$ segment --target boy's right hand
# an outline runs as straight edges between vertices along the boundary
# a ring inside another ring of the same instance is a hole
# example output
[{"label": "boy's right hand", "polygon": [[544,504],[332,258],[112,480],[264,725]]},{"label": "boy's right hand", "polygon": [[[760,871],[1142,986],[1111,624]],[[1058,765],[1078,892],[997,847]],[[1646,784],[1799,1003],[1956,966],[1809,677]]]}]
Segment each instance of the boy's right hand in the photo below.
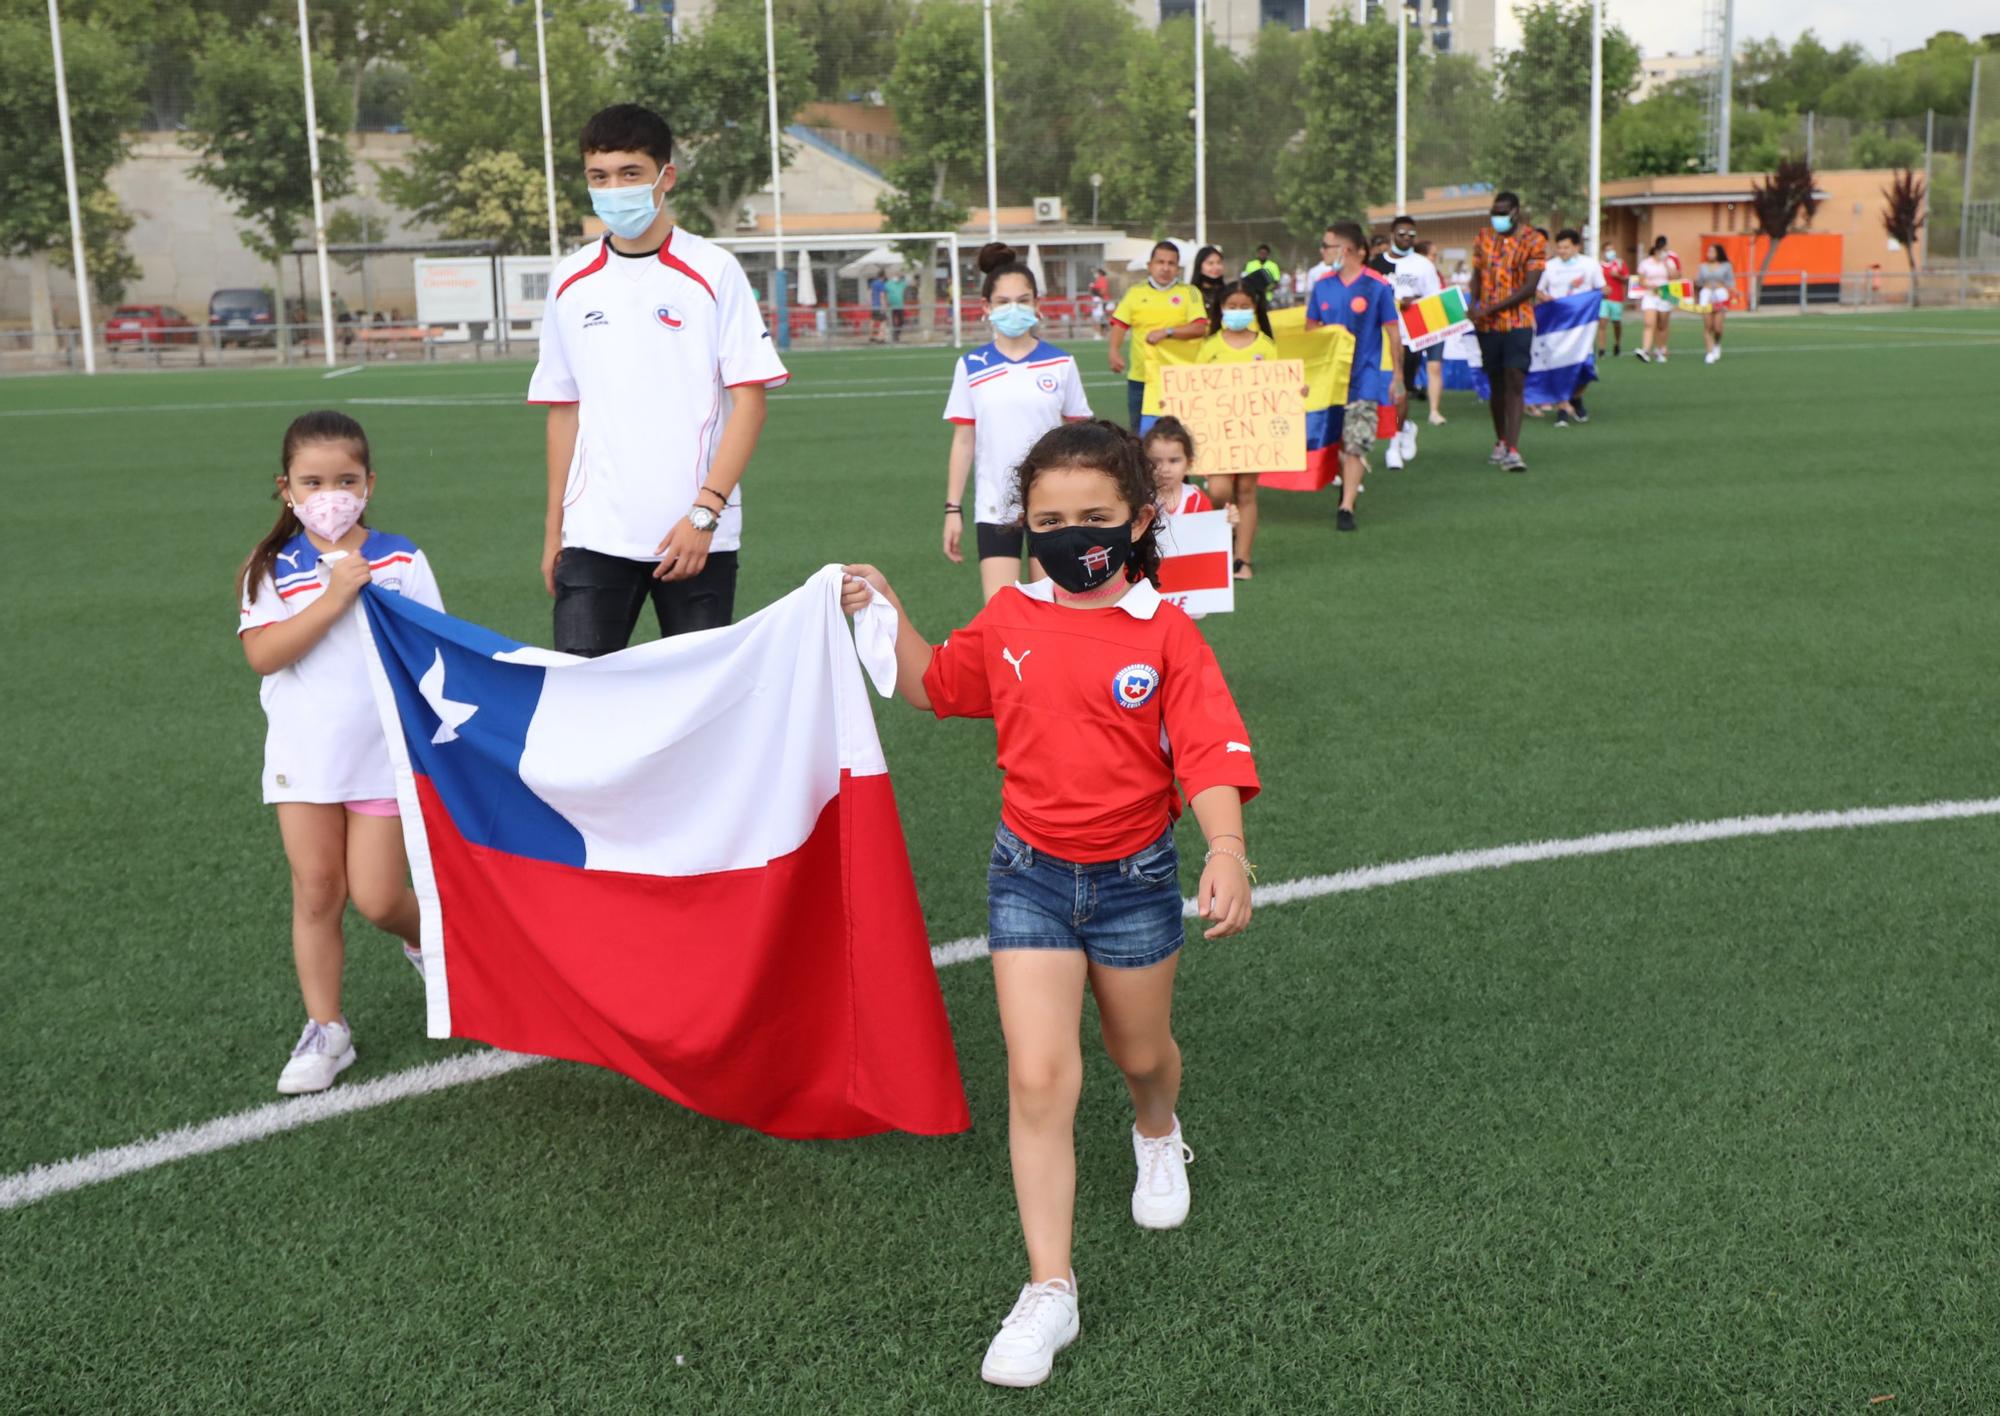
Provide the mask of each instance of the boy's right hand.
[{"label": "boy's right hand", "polygon": [[843,583],[841,599],[841,610],[850,616],[867,607],[871,603],[874,592],[882,594],[901,612],[900,602],[881,572],[873,566],[864,564],[843,565],[846,578]]},{"label": "boy's right hand", "polygon": [[342,603],[351,603],[371,580],[371,570],[368,560],[359,553],[349,553],[339,558],[326,562],[330,568],[327,593]]}]

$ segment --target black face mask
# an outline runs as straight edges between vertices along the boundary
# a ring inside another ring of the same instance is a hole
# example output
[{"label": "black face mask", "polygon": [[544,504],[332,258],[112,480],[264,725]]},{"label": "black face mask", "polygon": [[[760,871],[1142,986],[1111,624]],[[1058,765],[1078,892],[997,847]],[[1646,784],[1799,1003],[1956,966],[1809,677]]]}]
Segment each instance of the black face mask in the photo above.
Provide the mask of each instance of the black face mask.
[{"label": "black face mask", "polygon": [[1049,531],[1029,531],[1028,536],[1029,551],[1056,585],[1072,594],[1082,594],[1100,587],[1126,566],[1132,550],[1131,522],[1110,526],[1072,526]]}]

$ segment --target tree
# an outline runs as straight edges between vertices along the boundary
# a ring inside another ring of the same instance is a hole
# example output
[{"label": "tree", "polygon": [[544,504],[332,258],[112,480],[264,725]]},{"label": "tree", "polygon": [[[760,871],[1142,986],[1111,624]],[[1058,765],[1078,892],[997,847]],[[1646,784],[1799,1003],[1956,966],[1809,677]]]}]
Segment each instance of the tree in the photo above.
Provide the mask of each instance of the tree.
[{"label": "tree", "polygon": [[[273,267],[275,290],[284,290],[283,259],[303,237],[314,205],[296,33],[273,24],[232,33],[218,24],[210,27],[196,64],[185,145],[201,155],[194,174],[231,200],[244,224],[238,234],[244,246]],[[330,62],[316,55],[311,70],[320,134],[322,192],[329,201],[347,193],[352,171],[351,156],[341,137],[349,128],[348,95]]]},{"label": "tree", "polygon": [[[886,174],[897,189],[876,201],[891,229],[948,229],[965,220],[965,211],[955,198],[969,187],[972,174],[984,165],[983,103],[984,57],[979,8],[946,0],[927,0],[901,34],[886,94],[903,136],[905,155]],[[932,322],[934,248],[925,242],[902,251],[918,273],[926,326]]]},{"label": "tree", "polygon": [[[100,186],[81,200],[86,260],[93,301],[100,310],[120,304],[129,285],[143,276],[143,268],[124,242],[136,222],[109,187]],[[52,255],[56,266],[74,272],[71,248],[66,244],[56,248]]]},{"label": "tree", "polygon": [[[511,151],[533,172],[542,170],[543,156],[532,9],[503,0],[464,0],[461,19],[415,47],[414,70],[423,77],[410,93],[407,123],[417,142],[406,167],[381,169],[382,190],[395,204],[423,220],[443,226],[452,210],[471,199],[457,180],[468,164],[483,155]],[[576,162],[576,138],[588,116],[621,96],[610,60],[634,35],[619,0],[543,0],[553,15],[546,23],[552,129],[559,162]],[[557,182],[558,223],[563,231],[577,231],[588,204],[585,189],[570,166]]]},{"label": "tree", "polygon": [[1395,103],[1395,30],[1386,22],[1363,23],[1336,16],[1325,29],[1310,34],[1297,92],[1304,115],[1303,139],[1283,152],[1277,166],[1277,192],[1289,229],[1300,239],[1311,240],[1330,222],[1347,219],[1365,223],[1365,207],[1393,195]]},{"label": "tree", "polygon": [[[732,228],[742,199],[769,184],[771,174],[765,38],[761,14],[737,6],[718,10],[691,36],[674,41],[662,26],[640,26],[620,62],[621,87],[631,100],[653,107],[667,117],[675,134],[678,174],[672,199],[680,222],[704,236]],[[813,54],[790,26],[776,29],[780,132],[811,96]],[[789,164],[790,148],[781,142],[781,163]]]},{"label": "tree", "polygon": [[[1588,184],[1588,118],[1591,66],[1591,7],[1585,0],[1545,0],[1518,8],[1522,43],[1500,61],[1501,91],[1491,156],[1496,184],[1517,191],[1531,214],[1552,220],[1558,211],[1576,211],[1586,199]],[[1615,115],[1638,78],[1638,51],[1622,29],[1612,24],[1603,34],[1603,95],[1605,119]]]},{"label": "tree", "polygon": [[[774,11],[781,46],[788,33],[807,47],[807,99],[838,101],[865,96],[884,87],[895,62],[897,36],[910,17],[910,0],[776,0]],[[750,19],[762,31],[762,0],[720,0],[712,13]],[[781,54],[781,76],[787,67]]]},{"label": "tree", "polygon": [[[328,217],[327,232],[329,245],[375,245],[387,240],[389,228],[387,220],[379,215],[341,207]],[[366,256],[349,254],[333,256],[336,263],[352,274],[365,268]]]},{"label": "tree", "polygon": [[1604,129],[1606,178],[1682,174],[1702,171],[1706,153],[1707,121],[1698,81],[1685,81],[1664,86],[1641,102],[1624,106],[1607,121]]},{"label": "tree", "polygon": [[1737,102],[1775,112],[1798,113],[1823,109],[1828,91],[1853,71],[1869,66],[1866,51],[1852,41],[1830,51],[1808,28],[1789,49],[1776,37],[1750,41],[1743,46],[1735,62],[1733,90]]},{"label": "tree", "polygon": [[1883,226],[1888,235],[1902,246],[1909,265],[1909,302],[1913,307],[1918,303],[1916,250],[1926,218],[1926,185],[1923,177],[1906,168],[1894,174],[1890,186],[1883,191],[1885,206],[1882,213]]},{"label": "tree", "polygon": [[503,151],[473,154],[458,175],[451,204],[445,213],[441,231],[447,239],[495,242],[504,255],[546,250],[547,232],[546,182],[540,164],[531,169],[516,152]]},{"label": "tree", "polygon": [[1085,152],[1087,136],[1118,120],[1114,115],[1118,91],[1140,27],[1125,0],[1020,0],[995,16],[996,126],[1001,137],[998,175],[1003,194],[1018,199],[1060,194],[1075,212],[1090,210],[1092,165]]},{"label": "tree", "polygon": [[[46,349],[55,327],[49,287],[50,253],[68,249],[71,236],[52,70],[52,50],[46,8],[15,3],[0,9],[0,255],[28,257],[30,264],[30,317],[39,348]],[[128,47],[98,23],[71,19],[64,27],[65,62],[80,200],[89,210],[108,174],[128,151],[123,133],[142,111],[135,96],[141,73]]]},{"label": "tree", "polygon": [[[1208,185],[1210,210],[1244,222],[1280,216],[1272,175],[1282,153],[1299,136],[1303,123],[1298,94],[1308,43],[1306,34],[1277,24],[1261,26],[1249,55],[1240,61],[1228,50],[1219,64],[1214,45],[1206,58],[1210,99],[1208,115]],[[1233,259],[1251,252],[1232,252],[1232,266],[1239,270],[1244,261]]]},{"label": "tree", "polygon": [[1493,74],[1468,55],[1446,53],[1427,58],[1428,82],[1420,89],[1412,78],[1409,186],[1420,193],[1426,186],[1463,182],[1483,173],[1483,147],[1496,122],[1497,98]]},{"label": "tree", "polygon": [[1768,242],[1753,290],[1753,298],[1760,303],[1762,285],[1782,238],[1792,230],[1802,217],[1808,221],[1817,210],[1818,200],[1814,193],[1815,178],[1810,166],[1801,158],[1788,157],[1780,161],[1769,175],[1754,182],[1750,204],[1759,235]]}]

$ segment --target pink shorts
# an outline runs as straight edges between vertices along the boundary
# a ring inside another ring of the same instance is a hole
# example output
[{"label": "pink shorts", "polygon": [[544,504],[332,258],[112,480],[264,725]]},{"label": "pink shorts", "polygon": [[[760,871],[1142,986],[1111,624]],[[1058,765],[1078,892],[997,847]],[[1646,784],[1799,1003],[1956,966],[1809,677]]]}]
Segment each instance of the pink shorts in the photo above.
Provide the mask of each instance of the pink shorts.
[{"label": "pink shorts", "polygon": [[346,810],[356,814],[374,817],[398,817],[400,813],[397,800],[393,798],[354,800],[343,803]]}]

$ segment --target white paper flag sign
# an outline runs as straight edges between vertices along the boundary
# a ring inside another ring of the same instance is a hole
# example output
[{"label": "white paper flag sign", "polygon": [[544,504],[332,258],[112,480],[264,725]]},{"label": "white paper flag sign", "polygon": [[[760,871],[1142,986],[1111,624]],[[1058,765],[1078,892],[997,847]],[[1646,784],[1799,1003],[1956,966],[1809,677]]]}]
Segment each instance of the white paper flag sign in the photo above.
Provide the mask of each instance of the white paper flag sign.
[{"label": "white paper flag sign", "polygon": [[1160,542],[1162,557],[1159,585],[1163,597],[1193,615],[1234,611],[1233,533],[1224,510],[1164,516]]}]

